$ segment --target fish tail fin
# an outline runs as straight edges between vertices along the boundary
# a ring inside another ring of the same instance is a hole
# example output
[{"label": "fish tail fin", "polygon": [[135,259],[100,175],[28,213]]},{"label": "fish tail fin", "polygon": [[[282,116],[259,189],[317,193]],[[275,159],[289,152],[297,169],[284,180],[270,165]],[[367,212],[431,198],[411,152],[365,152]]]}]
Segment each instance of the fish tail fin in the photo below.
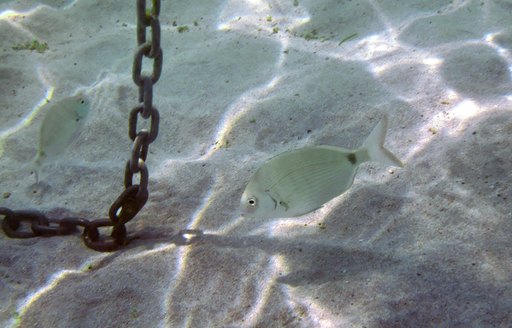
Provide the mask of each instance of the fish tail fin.
[{"label": "fish tail fin", "polygon": [[367,150],[370,161],[379,162],[390,166],[394,166],[403,167],[403,163],[392,153],[387,149],[384,146],[385,139],[387,130],[387,116],[384,116],[382,119],[374,128],[363,144],[362,148],[364,148]]}]

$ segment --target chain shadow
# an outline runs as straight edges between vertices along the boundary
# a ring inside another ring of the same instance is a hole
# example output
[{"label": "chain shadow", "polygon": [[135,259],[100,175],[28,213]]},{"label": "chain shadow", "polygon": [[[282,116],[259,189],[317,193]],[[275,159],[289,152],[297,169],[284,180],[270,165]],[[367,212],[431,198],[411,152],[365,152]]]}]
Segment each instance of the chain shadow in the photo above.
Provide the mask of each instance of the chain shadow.
[{"label": "chain shadow", "polygon": [[[182,230],[169,238],[161,234],[140,235],[137,240],[146,242],[150,240],[152,243],[169,242],[179,246],[212,246],[226,248],[255,248],[272,255],[283,255],[291,263],[307,263],[306,268],[294,271],[277,279],[279,283],[295,286],[314,284],[320,284],[330,281],[340,280],[346,275],[356,275],[361,272],[366,272],[370,270],[383,270],[400,262],[391,256],[370,250],[348,248],[343,246],[306,242],[299,240],[295,241],[283,240],[261,236],[224,236],[213,234],[206,234],[201,230]],[[136,247],[140,243],[136,241],[129,247]]]}]

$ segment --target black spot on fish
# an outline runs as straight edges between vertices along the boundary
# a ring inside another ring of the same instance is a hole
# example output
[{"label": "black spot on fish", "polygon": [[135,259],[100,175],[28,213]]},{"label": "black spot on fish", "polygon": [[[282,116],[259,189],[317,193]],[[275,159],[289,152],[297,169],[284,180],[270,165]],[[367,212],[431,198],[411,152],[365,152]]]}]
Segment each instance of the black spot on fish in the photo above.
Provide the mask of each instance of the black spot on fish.
[{"label": "black spot on fish", "polygon": [[354,153],[349,154],[347,155],[347,159],[348,159],[350,163],[354,165],[357,161],[356,154]]}]

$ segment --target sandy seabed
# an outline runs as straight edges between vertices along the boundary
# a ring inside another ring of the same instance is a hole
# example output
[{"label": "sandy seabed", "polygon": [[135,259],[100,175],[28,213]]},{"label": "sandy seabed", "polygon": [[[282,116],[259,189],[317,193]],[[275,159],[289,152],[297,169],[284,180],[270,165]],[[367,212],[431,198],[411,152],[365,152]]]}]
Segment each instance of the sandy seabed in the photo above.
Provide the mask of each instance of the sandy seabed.
[{"label": "sandy seabed", "polygon": [[[98,253],[85,247],[78,235],[51,238],[11,239],[0,233],[0,327],[508,327],[512,326],[512,104],[512,2],[504,0],[465,1],[199,0],[162,1],[163,74],[155,87],[154,102],[161,114],[160,131],[148,157],[150,199],[141,213],[126,226],[141,237],[115,253]],[[15,209],[38,209],[57,217],[71,214],[89,218],[106,217],[110,205],[123,189],[123,170],[132,145],[127,133],[128,111],[137,104],[137,90],[130,75],[135,46],[135,1],[1,1],[0,7],[0,205]],[[406,162],[403,170],[372,163],[362,165],[351,189],[319,210],[299,218],[259,220],[240,217],[239,198],[251,174],[269,158],[284,151],[314,144],[357,148],[383,115],[390,117],[386,146]],[[58,160],[44,166],[40,183],[23,167],[35,154],[44,98],[64,98],[79,90],[85,91],[92,103],[91,113],[79,137]],[[200,236],[183,243],[182,229],[196,229]],[[24,50],[35,39],[49,49]]]}]

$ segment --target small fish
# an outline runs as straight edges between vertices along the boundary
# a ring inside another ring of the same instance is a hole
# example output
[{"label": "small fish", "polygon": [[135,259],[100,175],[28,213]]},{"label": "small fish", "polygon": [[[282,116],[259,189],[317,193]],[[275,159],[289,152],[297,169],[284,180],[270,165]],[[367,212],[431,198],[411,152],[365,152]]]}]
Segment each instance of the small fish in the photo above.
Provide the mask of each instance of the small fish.
[{"label": "small fish", "polygon": [[319,146],[307,147],[283,153],[272,158],[256,171],[250,180],[241,197],[241,208],[245,215],[255,218],[269,218],[294,217],[309,213],[319,208],[325,203],[349,189],[360,164],[368,161],[379,162],[386,165],[403,167],[402,162],[383,146],[387,129],[387,120],[385,116],[376,126],[360,148],[352,150],[330,146]]},{"label": "small fish", "polygon": [[53,160],[59,156],[72,142],[77,136],[89,111],[89,102],[82,94],[78,94],[47,105],[46,112],[40,129],[39,142],[39,148],[35,157],[29,165],[31,170],[35,172],[36,182],[39,182],[39,173],[44,162]]}]

